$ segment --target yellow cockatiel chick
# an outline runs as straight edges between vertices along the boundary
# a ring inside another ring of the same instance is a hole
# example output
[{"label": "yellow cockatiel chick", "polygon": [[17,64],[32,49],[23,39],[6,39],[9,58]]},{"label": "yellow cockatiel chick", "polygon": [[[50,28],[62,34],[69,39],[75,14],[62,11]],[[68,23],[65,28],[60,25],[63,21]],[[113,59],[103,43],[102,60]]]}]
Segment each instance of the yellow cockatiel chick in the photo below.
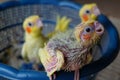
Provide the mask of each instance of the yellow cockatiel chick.
[{"label": "yellow cockatiel chick", "polygon": [[23,21],[23,26],[25,33],[25,37],[24,35],[25,39],[25,43],[23,45],[22,52],[22,56],[26,61],[31,62],[36,64],[40,64],[40,61],[38,55],[39,48],[43,48],[44,47],[44,43],[47,42],[48,39],[45,37],[44,36],[42,33],[43,25],[41,20],[39,16],[35,15],[34,15],[32,16],[31,16],[25,19],[24,23]]},{"label": "yellow cockatiel chick", "polygon": [[97,16],[101,14],[100,11],[95,3],[91,3],[93,4],[88,4],[82,5],[84,6],[80,9],[79,14],[80,17],[83,23],[84,22],[90,20],[96,20],[97,18]]}]

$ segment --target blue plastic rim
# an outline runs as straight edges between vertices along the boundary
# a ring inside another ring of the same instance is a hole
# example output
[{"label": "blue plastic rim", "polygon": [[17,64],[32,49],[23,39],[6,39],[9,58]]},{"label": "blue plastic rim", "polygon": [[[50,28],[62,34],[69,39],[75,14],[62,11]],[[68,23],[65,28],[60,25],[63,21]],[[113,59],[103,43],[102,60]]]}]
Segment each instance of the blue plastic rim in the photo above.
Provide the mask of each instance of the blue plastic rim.
[{"label": "blue plastic rim", "polygon": [[[119,38],[118,33],[114,25],[109,20],[105,15],[101,14],[98,18],[98,21],[102,23],[104,26],[108,34],[109,39],[110,39],[106,49],[103,54],[101,58],[98,60],[92,63],[87,65],[80,70],[81,77],[84,77],[97,72],[101,70],[107,66],[114,60],[118,53],[119,49]],[[0,76],[10,79],[15,80],[34,80],[32,79],[39,80],[49,80],[48,77],[47,77],[45,72],[26,70],[18,70],[14,68],[4,64],[0,63]],[[8,8],[13,7],[21,6],[31,4],[29,5],[38,4],[50,4],[58,6],[66,6],[72,8],[76,10],[79,10],[81,7],[81,5],[78,5],[74,3],[70,2],[59,2],[52,0],[22,0],[20,1],[11,1],[4,3],[0,5],[0,11],[4,10]],[[74,74],[74,72],[68,72],[60,71],[56,73],[57,75],[57,76],[56,80],[73,80]],[[1,28],[0,32],[2,30]]]}]

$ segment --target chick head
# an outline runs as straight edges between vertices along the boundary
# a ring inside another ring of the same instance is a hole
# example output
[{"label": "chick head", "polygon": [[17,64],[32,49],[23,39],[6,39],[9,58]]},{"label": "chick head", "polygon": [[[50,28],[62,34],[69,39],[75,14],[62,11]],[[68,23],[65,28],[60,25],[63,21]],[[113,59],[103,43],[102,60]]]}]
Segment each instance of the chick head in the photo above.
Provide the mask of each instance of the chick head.
[{"label": "chick head", "polygon": [[35,15],[31,16],[25,19],[25,21],[23,23],[23,27],[26,33],[33,35],[36,35],[42,32],[43,25],[41,20],[39,16],[38,15]]},{"label": "chick head", "polygon": [[93,4],[86,4],[80,9],[79,14],[80,17],[83,22],[86,21],[91,20],[89,19],[96,20],[97,16],[100,15],[100,11],[95,3],[91,3]]},{"label": "chick head", "polygon": [[78,25],[75,29],[75,33],[76,39],[86,45],[97,44],[101,37],[101,36],[104,32],[104,27],[101,25],[103,24],[101,24],[97,21],[86,21],[88,22],[84,22]]}]

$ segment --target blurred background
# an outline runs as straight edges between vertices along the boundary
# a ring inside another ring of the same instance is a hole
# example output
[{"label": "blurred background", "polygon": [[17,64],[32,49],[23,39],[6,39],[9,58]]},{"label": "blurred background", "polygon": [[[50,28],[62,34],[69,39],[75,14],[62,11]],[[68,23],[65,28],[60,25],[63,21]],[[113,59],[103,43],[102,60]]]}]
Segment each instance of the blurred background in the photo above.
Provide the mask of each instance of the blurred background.
[{"label": "blurred background", "polygon": [[[107,15],[109,18],[113,23],[116,27],[118,30],[120,35],[120,9],[119,11],[120,7],[120,0],[71,0],[73,1],[81,4],[90,3],[94,3],[92,2],[97,3],[98,6],[103,14]],[[120,80],[120,54],[118,54],[117,58],[106,68],[98,73],[98,75],[97,75],[95,80]],[[8,0],[0,0],[0,4],[6,1],[10,1]]]}]

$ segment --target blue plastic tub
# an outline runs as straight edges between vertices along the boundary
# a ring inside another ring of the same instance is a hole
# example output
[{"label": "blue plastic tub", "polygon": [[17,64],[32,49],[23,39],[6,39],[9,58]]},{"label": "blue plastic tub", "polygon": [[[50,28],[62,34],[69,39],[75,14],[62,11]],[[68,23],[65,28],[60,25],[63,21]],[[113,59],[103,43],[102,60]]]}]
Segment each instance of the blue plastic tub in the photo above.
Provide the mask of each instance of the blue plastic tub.
[{"label": "blue plastic tub", "polygon": [[[7,48],[11,47],[14,42],[14,41],[18,44],[24,43],[23,42],[23,36],[22,23],[25,18],[29,16],[34,14],[38,14],[43,17],[42,18],[42,19],[45,25],[45,30],[42,32],[46,33],[51,32],[49,31],[53,30],[56,22],[56,17],[58,14],[62,16],[66,16],[72,19],[72,21],[70,25],[70,29],[71,28],[75,26],[79,23],[80,23],[80,19],[78,13],[82,5],[71,2],[58,2],[54,0],[22,0],[20,1],[11,1],[1,4],[0,5],[0,54],[4,53],[4,52]],[[80,70],[81,78],[88,76],[92,74],[96,73],[101,70],[107,66],[114,60],[118,53],[119,49],[119,38],[118,33],[116,29],[112,23],[111,23],[107,17],[102,14],[98,17],[98,21],[102,23],[104,25],[105,29],[105,33],[102,40],[100,45],[97,46],[99,46],[97,52],[102,56],[91,63],[85,66]],[[29,70],[18,70],[10,66],[6,65],[1,62],[0,65],[0,79],[4,77],[4,78],[8,79],[17,80],[49,80],[45,72]],[[57,75],[57,76],[56,80],[73,80],[74,74],[74,72],[67,72],[61,71],[56,73]]]}]

